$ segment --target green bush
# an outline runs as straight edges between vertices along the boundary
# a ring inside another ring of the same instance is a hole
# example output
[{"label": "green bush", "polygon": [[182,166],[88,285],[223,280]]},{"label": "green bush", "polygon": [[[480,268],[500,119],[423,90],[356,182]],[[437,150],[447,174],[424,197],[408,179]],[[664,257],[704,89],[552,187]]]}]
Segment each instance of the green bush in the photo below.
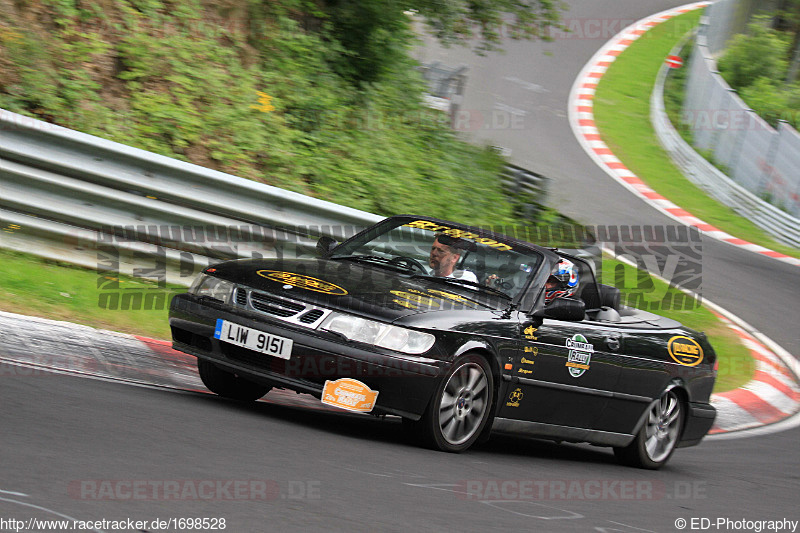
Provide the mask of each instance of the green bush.
[{"label": "green bush", "polygon": [[785,83],[792,40],[789,34],[769,28],[767,24],[770,16],[755,16],[756,22],[749,24],[749,33],[736,35],[732,42],[718,62],[718,66],[720,73],[730,86],[736,90],[747,105],[773,126],[777,126],[780,120],[785,120],[796,128],[800,127],[800,81],[792,84]]},{"label": "green bush", "polygon": [[[513,207],[505,200],[499,175],[504,161],[492,151],[465,144],[453,134],[443,114],[423,106],[424,83],[408,53],[410,20],[399,10],[390,14],[374,10],[367,15],[379,20],[372,31],[357,39],[347,33],[348,24],[365,25],[344,7],[327,14],[316,12],[316,2],[301,0],[229,0],[218,7],[200,0],[35,0],[0,23],[0,107],[147,150],[382,215],[415,212],[480,224],[513,223]],[[381,17],[392,17],[388,35]]]}]

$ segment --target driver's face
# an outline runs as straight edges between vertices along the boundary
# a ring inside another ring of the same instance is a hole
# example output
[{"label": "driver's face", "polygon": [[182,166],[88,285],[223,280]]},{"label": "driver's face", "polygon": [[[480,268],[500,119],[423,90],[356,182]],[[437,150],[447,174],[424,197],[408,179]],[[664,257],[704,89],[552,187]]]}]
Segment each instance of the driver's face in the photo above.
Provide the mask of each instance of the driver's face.
[{"label": "driver's face", "polygon": [[459,254],[451,252],[448,247],[435,240],[432,245],[429,261],[429,266],[434,270],[434,275],[441,276],[447,276],[451,274],[454,269],[457,262],[461,255]]}]

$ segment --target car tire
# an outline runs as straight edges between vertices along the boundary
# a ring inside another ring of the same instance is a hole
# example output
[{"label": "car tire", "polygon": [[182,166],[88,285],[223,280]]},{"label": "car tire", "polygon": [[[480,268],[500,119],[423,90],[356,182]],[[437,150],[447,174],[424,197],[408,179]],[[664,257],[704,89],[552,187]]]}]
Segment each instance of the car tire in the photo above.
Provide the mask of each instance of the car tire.
[{"label": "car tire", "polygon": [[242,401],[255,401],[262,397],[271,390],[270,386],[258,384],[229,372],[222,369],[208,361],[198,359],[198,372],[203,383],[210,391],[220,396],[231,399]]},{"label": "car tire", "polygon": [[457,359],[437,387],[423,417],[417,422],[408,421],[406,425],[413,430],[425,445],[439,450],[458,453],[467,450],[480,436],[490,417],[494,391],[494,382],[490,366],[486,359],[476,354],[467,354]]},{"label": "car tire", "polygon": [[633,441],[628,446],[614,448],[615,455],[624,464],[641,468],[655,470],[664,466],[674,451],[680,439],[684,420],[684,404],[673,388],[664,392],[661,397],[650,404],[645,420]]}]

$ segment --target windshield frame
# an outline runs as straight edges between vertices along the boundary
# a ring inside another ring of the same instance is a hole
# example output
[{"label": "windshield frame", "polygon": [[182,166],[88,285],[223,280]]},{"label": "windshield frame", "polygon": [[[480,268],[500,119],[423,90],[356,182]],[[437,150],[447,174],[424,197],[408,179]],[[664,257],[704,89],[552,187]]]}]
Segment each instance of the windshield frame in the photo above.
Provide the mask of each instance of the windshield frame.
[{"label": "windshield frame", "polygon": [[[547,263],[548,249],[499,233],[486,229],[418,215],[395,215],[363,230],[335,247],[325,257],[329,259],[346,259],[351,256],[366,256],[375,254],[359,254],[355,252],[364,245],[380,236],[403,226],[429,231],[431,236],[438,233],[462,236],[490,250],[495,250],[499,252],[508,251],[535,259],[535,263],[531,265],[524,282],[513,294],[500,289],[505,295],[495,294],[494,297],[510,300],[512,304],[518,304],[525,296],[534,280],[539,278],[538,273]],[[376,261],[375,266],[389,267],[401,274],[406,273],[412,277],[433,277],[427,272],[421,272],[415,268],[404,269],[391,265],[381,265]],[[481,286],[471,287],[464,282],[463,291],[473,291],[481,289]],[[420,261],[427,269],[429,266],[426,261]],[[481,292],[488,295],[492,294],[491,290]],[[476,249],[466,253],[478,252]]]}]

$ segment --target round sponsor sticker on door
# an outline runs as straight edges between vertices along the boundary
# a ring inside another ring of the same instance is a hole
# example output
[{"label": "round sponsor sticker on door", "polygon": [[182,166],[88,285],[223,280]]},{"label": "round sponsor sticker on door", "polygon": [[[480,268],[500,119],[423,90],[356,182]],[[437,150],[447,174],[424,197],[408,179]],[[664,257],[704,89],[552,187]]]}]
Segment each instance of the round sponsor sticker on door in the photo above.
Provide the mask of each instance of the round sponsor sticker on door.
[{"label": "round sponsor sticker on door", "polygon": [[673,336],[668,343],[668,351],[673,360],[684,366],[696,366],[702,361],[704,356],[702,348],[695,340],[685,336]]}]

